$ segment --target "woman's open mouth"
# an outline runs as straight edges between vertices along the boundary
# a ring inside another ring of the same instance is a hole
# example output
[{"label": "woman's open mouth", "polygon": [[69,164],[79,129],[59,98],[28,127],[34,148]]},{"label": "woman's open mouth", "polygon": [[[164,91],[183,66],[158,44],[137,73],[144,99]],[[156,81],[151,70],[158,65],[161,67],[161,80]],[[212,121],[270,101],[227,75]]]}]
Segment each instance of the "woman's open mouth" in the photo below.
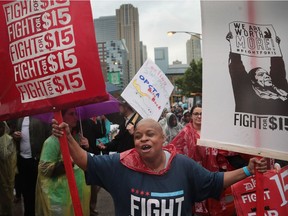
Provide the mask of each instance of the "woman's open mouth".
[{"label": "woman's open mouth", "polygon": [[142,145],[141,148],[142,151],[146,152],[150,150],[151,148],[151,146],[149,145]]}]

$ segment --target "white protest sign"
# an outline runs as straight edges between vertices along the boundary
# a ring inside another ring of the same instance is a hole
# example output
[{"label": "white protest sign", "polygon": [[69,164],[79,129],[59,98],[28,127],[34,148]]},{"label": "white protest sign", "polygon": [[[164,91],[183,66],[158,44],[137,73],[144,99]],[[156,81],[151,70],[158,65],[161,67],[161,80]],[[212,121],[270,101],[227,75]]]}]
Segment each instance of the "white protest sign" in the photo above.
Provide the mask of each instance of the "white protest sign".
[{"label": "white protest sign", "polygon": [[148,59],[139,70],[124,90],[121,95],[135,110],[143,118],[151,118],[157,121],[161,115],[161,114],[167,103],[174,87],[164,73],[160,69],[152,60]]},{"label": "white protest sign", "polygon": [[[288,160],[288,78],[287,74],[288,58],[288,38],[287,15],[288,2],[260,1],[201,1],[202,16],[203,66],[203,89],[202,118],[201,137],[198,144],[209,147],[285,160]],[[277,14],[276,18],[273,14]]]}]

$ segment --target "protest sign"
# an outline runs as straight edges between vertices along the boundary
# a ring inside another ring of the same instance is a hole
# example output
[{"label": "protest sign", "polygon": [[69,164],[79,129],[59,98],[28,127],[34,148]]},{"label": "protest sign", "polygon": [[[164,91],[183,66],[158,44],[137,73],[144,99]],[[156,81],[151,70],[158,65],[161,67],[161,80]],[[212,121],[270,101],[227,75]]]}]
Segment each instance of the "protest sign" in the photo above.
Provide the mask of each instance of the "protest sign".
[{"label": "protest sign", "polygon": [[74,106],[104,100],[108,98],[105,88],[105,84],[102,75],[96,43],[90,1],[72,1],[68,0],[60,1],[54,1],[0,1],[0,32],[1,36],[0,45],[0,62],[1,66],[0,73],[0,120],[3,120],[17,117],[62,109]]},{"label": "protest sign", "polygon": [[274,57],[278,56],[281,57],[281,53],[279,45],[276,41],[276,32],[271,24],[267,25],[263,25],[252,23],[248,23],[235,21],[229,23],[229,30],[233,36],[230,40],[231,52],[240,54],[252,57]]},{"label": "protest sign", "polygon": [[[0,1],[0,62],[1,66],[0,73],[0,121],[15,118],[47,112],[55,111],[55,118],[62,123],[62,116],[59,110],[108,99],[101,70],[96,43],[90,1],[85,0],[81,1],[58,0],[42,1],[33,0],[13,1]],[[66,136],[60,140],[60,146],[74,209],[74,214],[78,216],[83,215],[74,176]]]},{"label": "protest sign", "polygon": [[[288,29],[286,24],[287,16],[288,2],[258,1],[232,1],[228,2],[218,1],[201,1],[203,27],[203,44],[203,109],[200,145],[214,147],[243,153],[287,160],[288,156],[288,147],[287,143],[288,137],[288,90],[287,75],[288,51],[285,47],[288,43],[287,33]],[[216,17],[211,15],[217,13]],[[276,18],[273,14],[278,14]]]},{"label": "protest sign", "polygon": [[[275,215],[283,216],[288,214],[288,165],[278,172],[275,170],[271,170],[266,172],[263,179],[264,183],[264,206],[262,206],[265,210],[265,215],[268,216],[277,216]],[[238,216],[256,216],[256,185],[257,183],[254,176],[252,176],[232,185],[232,192],[234,197],[234,201],[237,213]]]},{"label": "protest sign", "polygon": [[121,95],[135,110],[143,118],[151,118],[157,121],[161,115],[162,111],[166,107],[169,100],[170,95],[174,87],[169,80],[161,70],[152,60],[148,59],[139,70],[124,90]]}]

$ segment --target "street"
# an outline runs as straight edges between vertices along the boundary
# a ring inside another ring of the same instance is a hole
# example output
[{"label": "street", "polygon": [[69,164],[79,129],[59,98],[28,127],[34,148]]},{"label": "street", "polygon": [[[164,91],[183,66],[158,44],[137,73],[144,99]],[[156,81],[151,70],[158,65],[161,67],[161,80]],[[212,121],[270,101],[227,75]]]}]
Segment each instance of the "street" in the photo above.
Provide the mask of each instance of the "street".
[{"label": "street", "polygon": [[[99,213],[99,216],[115,216],[114,207],[113,201],[109,193],[108,193],[103,189],[101,188],[100,192],[99,190],[98,198],[97,209]],[[19,202],[15,204],[15,206],[13,216],[22,216],[23,214],[23,202]]]},{"label": "street", "polygon": [[97,204],[98,208],[99,216],[114,216],[115,214],[114,210],[114,206],[112,198],[109,193],[102,188],[100,189],[98,196],[98,202]]}]

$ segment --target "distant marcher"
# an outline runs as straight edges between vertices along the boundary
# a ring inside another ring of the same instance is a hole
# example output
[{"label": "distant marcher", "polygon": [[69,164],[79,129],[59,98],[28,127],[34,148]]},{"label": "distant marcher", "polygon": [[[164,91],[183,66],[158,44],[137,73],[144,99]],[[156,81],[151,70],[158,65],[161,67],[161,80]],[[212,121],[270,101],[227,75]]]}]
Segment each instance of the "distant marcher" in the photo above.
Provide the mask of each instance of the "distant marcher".
[{"label": "distant marcher", "polygon": [[97,155],[101,153],[101,152],[97,146],[96,147],[97,139],[102,138],[106,136],[106,128],[105,126],[103,127],[105,124],[105,120],[100,118],[101,117],[93,118],[95,117],[88,119],[82,119],[80,125],[80,118],[77,123],[77,127],[75,128],[74,129],[76,135],[80,132],[83,132],[83,136],[88,139],[89,143],[89,145],[88,149],[84,149],[89,152]]},{"label": "distant marcher", "polygon": [[189,123],[190,123],[191,119],[191,115],[188,109],[187,109],[183,111],[183,116],[180,122],[183,126],[184,126]]},{"label": "distant marcher", "polygon": [[125,121],[119,126],[119,131],[112,141],[109,142],[104,145],[103,143],[99,143],[98,146],[101,150],[116,152],[120,153],[121,152],[134,148],[134,141],[133,139],[134,129],[137,124],[141,118],[134,110],[125,100],[120,100],[122,101],[119,101],[120,114],[124,117]]},{"label": "distant marcher", "polygon": [[166,116],[166,124],[164,130],[164,131],[166,138],[166,144],[170,143],[175,136],[182,130],[183,126],[183,125],[179,123],[177,118],[175,114],[173,113],[168,113]]},{"label": "distant marcher", "polygon": [[174,113],[176,116],[179,122],[180,122],[183,116],[183,111],[184,111],[182,107],[182,102],[180,103],[179,101],[179,106],[178,104]]},{"label": "distant marcher", "polygon": [[175,113],[176,109],[176,106],[171,106],[170,111],[171,113]]},{"label": "distant marcher", "polygon": [[[100,122],[101,121],[101,123],[99,123],[99,125],[102,131],[105,131],[105,135],[104,133],[103,137],[97,139],[96,141],[96,145],[100,144],[98,143],[103,143],[104,145],[110,142],[111,141],[110,134],[111,136],[110,132],[111,134],[111,128],[110,128],[112,123],[104,116],[106,115],[102,115],[101,118],[99,115],[99,120],[96,120]],[[109,154],[109,152],[104,150],[102,150],[102,154]]]},{"label": "distant marcher", "polygon": [[164,129],[167,121],[166,116],[168,113],[168,109],[166,108],[164,108],[160,117],[159,121],[158,121],[162,128]]},{"label": "distant marcher", "polygon": [[0,124],[0,215],[3,216],[3,215],[8,216],[12,216],[13,212],[13,202],[14,198],[13,194],[14,186],[14,182],[16,167],[16,162],[17,158],[16,153],[16,147],[11,136],[8,135],[9,131],[9,129],[6,123],[6,122],[1,121]]}]

